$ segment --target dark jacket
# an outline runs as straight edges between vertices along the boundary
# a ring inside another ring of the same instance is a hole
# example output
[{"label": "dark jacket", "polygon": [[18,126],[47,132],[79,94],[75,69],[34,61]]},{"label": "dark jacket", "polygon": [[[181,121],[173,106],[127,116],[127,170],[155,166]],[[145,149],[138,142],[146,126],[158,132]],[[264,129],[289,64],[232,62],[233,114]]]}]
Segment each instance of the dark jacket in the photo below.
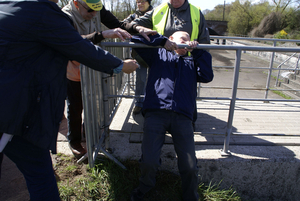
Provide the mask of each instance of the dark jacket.
[{"label": "dark jacket", "polygon": [[56,143],[59,124],[62,118],[64,107],[64,103],[66,96],[66,68],[68,60],[75,60],[88,66],[96,70],[111,74],[113,73],[113,69],[120,65],[122,61],[109,53],[94,45],[89,41],[82,38],[74,28],[70,20],[55,3],[47,0],[33,0],[27,1],[16,0],[12,1],[1,1],[0,8],[0,101],[0,132],[21,136],[37,146],[56,152]]},{"label": "dark jacket", "polygon": [[[146,89],[145,98],[143,105],[143,113],[147,112],[147,110],[162,109],[170,110],[184,114],[192,120],[195,107],[197,92],[197,81],[206,83],[212,81],[213,77],[211,56],[206,50],[194,49],[191,53],[194,57],[184,56],[180,56],[163,48],[135,48],[135,50],[143,59],[148,65],[150,67]],[[137,43],[144,43],[153,46],[164,46],[167,39],[166,37],[160,35],[150,36],[151,41],[149,42],[140,36],[134,36],[131,41]]]},{"label": "dark jacket", "polygon": [[140,10],[136,10],[135,13],[131,14],[126,18],[121,22],[124,22],[131,23],[132,21],[142,16],[147,12],[152,10],[154,8],[150,5],[146,12],[141,12]]}]

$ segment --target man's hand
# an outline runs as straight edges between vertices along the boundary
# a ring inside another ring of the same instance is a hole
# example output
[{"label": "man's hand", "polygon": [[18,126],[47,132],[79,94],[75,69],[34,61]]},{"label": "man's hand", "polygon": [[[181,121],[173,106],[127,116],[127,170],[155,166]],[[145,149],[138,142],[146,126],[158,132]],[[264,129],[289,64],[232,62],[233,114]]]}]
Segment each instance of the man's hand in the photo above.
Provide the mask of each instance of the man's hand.
[{"label": "man's hand", "polygon": [[186,50],[190,52],[193,51],[193,48],[197,47],[198,43],[199,45],[198,41],[187,41],[186,44],[190,47],[192,48],[185,48]]},{"label": "man's hand", "polygon": [[105,38],[120,38],[123,42],[126,39],[128,39],[132,37],[127,31],[120,28],[117,28],[113,29],[102,31],[102,36]]},{"label": "man's hand", "polygon": [[141,26],[136,26],[136,30],[147,40],[150,41],[150,37],[149,39],[148,35],[153,35],[157,34],[157,31],[155,31],[151,29]]},{"label": "man's hand", "polygon": [[138,68],[139,67],[136,61],[137,60],[130,59],[125,60],[123,62],[123,66],[122,71],[125,73],[129,74],[136,70],[136,68]]},{"label": "man's hand", "polygon": [[170,51],[173,51],[178,49],[178,47],[176,43],[169,40],[167,40],[164,46],[164,48]]}]

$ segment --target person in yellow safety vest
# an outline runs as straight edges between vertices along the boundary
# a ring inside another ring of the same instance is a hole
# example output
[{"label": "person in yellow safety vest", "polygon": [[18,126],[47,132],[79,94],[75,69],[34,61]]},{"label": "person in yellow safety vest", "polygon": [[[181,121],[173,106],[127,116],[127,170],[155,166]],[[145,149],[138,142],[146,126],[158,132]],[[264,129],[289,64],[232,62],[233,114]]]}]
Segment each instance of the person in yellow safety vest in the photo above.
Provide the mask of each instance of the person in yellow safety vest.
[{"label": "person in yellow safety vest", "polygon": [[[199,7],[193,5],[188,2],[188,0],[169,0],[169,3],[163,3],[152,10],[148,12],[143,16],[134,20],[132,23],[146,27],[157,31],[158,33],[167,37],[171,36],[174,32],[179,31],[184,31],[188,32],[191,36],[191,40],[195,40],[202,44],[210,44],[210,40],[209,33],[205,19]],[[170,43],[170,51],[175,49],[178,47],[171,47]]]}]

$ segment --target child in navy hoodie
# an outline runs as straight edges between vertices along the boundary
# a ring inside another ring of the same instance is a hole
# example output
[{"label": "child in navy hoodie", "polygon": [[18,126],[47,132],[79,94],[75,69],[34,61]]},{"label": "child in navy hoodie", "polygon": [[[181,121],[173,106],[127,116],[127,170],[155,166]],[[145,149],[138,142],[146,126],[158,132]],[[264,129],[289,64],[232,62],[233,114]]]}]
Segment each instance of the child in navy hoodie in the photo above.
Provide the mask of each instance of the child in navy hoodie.
[{"label": "child in navy hoodie", "polygon": [[142,43],[153,46],[164,46],[168,43],[187,44],[191,49],[177,49],[174,53],[162,48],[135,48],[134,51],[149,65],[149,71],[144,102],[142,112],[144,116],[144,131],[142,145],[142,156],[140,162],[141,175],[139,187],[132,191],[131,200],[142,200],[145,193],[155,186],[155,180],[156,172],[161,163],[160,156],[162,147],[164,143],[166,130],[172,135],[175,150],[178,157],[178,167],[182,180],[183,200],[198,200],[199,196],[197,192],[198,184],[198,174],[197,159],[195,153],[194,136],[192,123],[194,110],[196,106],[197,88],[197,82],[202,82],[206,83],[212,81],[213,76],[211,56],[207,51],[199,49],[193,49],[198,45],[198,41],[190,41],[190,37],[187,32],[179,31],[173,34],[169,39],[163,36],[159,35],[150,36],[150,43],[141,36],[134,36],[131,41],[137,43]]}]

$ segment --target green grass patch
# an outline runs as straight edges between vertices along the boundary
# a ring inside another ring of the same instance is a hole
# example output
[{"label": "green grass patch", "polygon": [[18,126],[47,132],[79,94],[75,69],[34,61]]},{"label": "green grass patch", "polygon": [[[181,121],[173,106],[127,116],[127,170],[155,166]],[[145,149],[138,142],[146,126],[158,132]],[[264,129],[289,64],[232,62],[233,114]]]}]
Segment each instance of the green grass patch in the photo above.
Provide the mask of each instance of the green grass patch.
[{"label": "green grass patch", "polygon": [[[67,156],[61,155],[57,157],[59,161],[56,166],[56,170],[61,200],[71,201],[75,200],[82,201],[86,200],[113,201],[126,201],[130,199],[130,195],[133,189],[137,187],[139,183],[140,171],[138,162],[132,160],[122,161],[122,162],[128,170],[125,170],[107,158],[102,158],[96,161],[94,168],[90,168],[86,165],[81,164],[77,164],[75,159],[70,156],[70,160],[66,160]],[[181,183],[180,176],[168,171],[158,171],[156,179],[157,179],[156,186],[149,192],[145,196],[145,201],[181,201],[182,199]],[[224,190],[219,188],[220,183],[217,185],[211,183],[207,186],[202,183],[199,186],[198,190],[201,201],[225,200],[228,201],[240,201],[241,199],[237,193],[232,188]]]},{"label": "green grass patch", "polygon": [[274,90],[272,90],[272,92],[284,98],[285,99],[291,99],[293,98],[285,94],[280,91]]}]

